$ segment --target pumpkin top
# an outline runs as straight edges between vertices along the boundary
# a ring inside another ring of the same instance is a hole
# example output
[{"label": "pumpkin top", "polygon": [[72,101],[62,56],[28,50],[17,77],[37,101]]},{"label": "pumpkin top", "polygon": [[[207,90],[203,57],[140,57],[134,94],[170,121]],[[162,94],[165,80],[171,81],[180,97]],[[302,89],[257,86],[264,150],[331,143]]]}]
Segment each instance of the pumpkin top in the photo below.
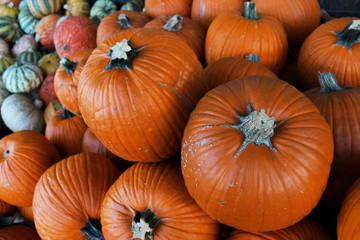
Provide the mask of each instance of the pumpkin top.
[{"label": "pumpkin top", "polygon": [[246,55],[245,58],[246,59],[260,64],[260,59],[258,54],[248,54],[250,55]]},{"label": "pumpkin top", "polygon": [[76,62],[70,61],[68,58],[64,57],[64,58],[60,60],[60,65],[63,67],[67,74],[74,73],[75,70],[78,63]]},{"label": "pumpkin top", "polygon": [[322,93],[331,93],[337,91],[345,89],[341,87],[340,87],[335,76],[333,72],[324,73],[318,72],[319,83],[320,83]]},{"label": "pumpkin top", "polygon": [[180,31],[182,29],[182,25],[183,17],[179,15],[176,14],[167,21],[165,25],[163,25],[163,29],[167,30],[168,31]]},{"label": "pumpkin top", "polygon": [[256,10],[255,2],[244,2],[244,6],[245,6],[243,17],[250,20],[257,20],[261,18],[257,15]]},{"label": "pumpkin top", "polygon": [[108,65],[106,66],[105,70],[108,70],[121,68],[130,69],[131,67],[131,63],[132,59],[136,56],[140,49],[141,48],[137,48],[133,49],[131,46],[131,40],[128,40],[124,38],[123,40],[110,47],[110,51],[108,54],[110,57],[110,61]]},{"label": "pumpkin top", "polygon": [[358,38],[360,34],[360,20],[354,20],[346,26],[342,31],[336,32],[338,39],[335,43],[346,47],[350,49],[351,49],[353,44],[359,42]]}]

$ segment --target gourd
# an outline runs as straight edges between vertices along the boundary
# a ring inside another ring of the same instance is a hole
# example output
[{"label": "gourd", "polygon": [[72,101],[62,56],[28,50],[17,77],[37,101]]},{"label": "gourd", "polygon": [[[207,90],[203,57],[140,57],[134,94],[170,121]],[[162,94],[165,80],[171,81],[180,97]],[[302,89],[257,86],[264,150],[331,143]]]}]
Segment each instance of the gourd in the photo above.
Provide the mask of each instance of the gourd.
[{"label": "gourd", "polygon": [[48,15],[58,12],[61,8],[62,4],[62,0],[26,0],[29,10],[32,15],[33,16],[39,19]]},{"label": "gourd", "polygon": [[1,17],[0,18],[0,37],[10,44],[14,44],[23,34],[23,32],[20,27],[17,19],[13,18],[9,16],[3,16]]},{"label": "gourd", "polygon": [[49,53],[40,58],[39,62],[38,60],[38,65],[45,74],[47,76],[51,74],[55,73],[58,68],[60,64],[60,60],[59,56],[55,53]]},{"label": "gourd", "polygon": [[52,117],[55,113],[55,112],[61,108],[62,108],[62,106],[58,99],[54,99],[56,100],[51,101],[47,106],[44,111],[44,118],[46,125]]},{"label": "gourd", "polygon": [[38,48],[37,44],[33,35],[29,34],[24,34],[20,39],[16,41],[15,45],[12,47],[11,52],[12,56],[15,58],[17,58],[20,53],[29,49],[33,49],[35,52]]},{"label": "gourd", "polygon": [[17,60],[17,62],[19,62],[23,64],[30,63],[37,65],[39,60],[42,56],[42,54],[41,53],[30,48],[26,51],[24,51],[18,55]]},{"label": "gourd", "polygon": [[117,7],[115,3],[114,3],[110,0],[97,0],[91,8],[90,12],[90,16],[92,20],[99,24],[103,18],[112,13],[116,11],[117,11]]},{"label": "gourd", "polygon": [[67,0],[65,5],[63,7],[66,11],[65,13],[66,15],[77,16],[89,17],[90,13],[90,6],[87,0]]},{"label": "gourd", "polygon": [[56,94],[54,90],[54,78],[55,74],[53,73],[49,75],[48,75],[43,82],[40,88],[39,97],[40,100],[44,102],[44,103],[46,107],[49,103],[57,98]]},{"label": "gourd", "polygon": [[7,43],[1,38],[0,39],[0,55],[10,56],[9,55],[9,47]]},{"label": "gourd", "polygon": [[19,12],[19,10],[17,6],[15,6],[15,4],[11,2],[7,3],[4,3],[0,4],[0,16],[8,16],[17,19]]},{"label": "gourd", "polygon": [[5,99],[5,98],[11,94],[5,87],[2,80],[2,77],[0,77],[0,107],[2,103]]},{"label": "gourd", "polygon": [[53,40],[57,21],[61,18],[61,15],[57,14],[50,14],[50,15],[43,17],[37,25],[35,31],[36,29],[36,33],[35,38],[36,42],[40,42],[44,47],[51,51],[55,51],[54,38]]},{"label": "gourd", "polygon": [[10,57],[9,56],[3,55],[0,54],[0,76],[2,75],[5,70],[9,67],[14,64],[14,60]]}]

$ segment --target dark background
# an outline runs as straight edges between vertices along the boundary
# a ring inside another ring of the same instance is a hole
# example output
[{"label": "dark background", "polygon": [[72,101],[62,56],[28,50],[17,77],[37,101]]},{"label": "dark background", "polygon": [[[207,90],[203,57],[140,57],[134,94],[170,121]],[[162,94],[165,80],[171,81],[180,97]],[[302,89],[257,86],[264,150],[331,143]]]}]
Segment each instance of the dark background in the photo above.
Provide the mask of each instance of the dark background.
[{"label": "dark background", "polygon": [[347,16],[360,17],[360,0],[319,0],[320,6],[327,11],[330,16],[335,17],[343,17]]}]

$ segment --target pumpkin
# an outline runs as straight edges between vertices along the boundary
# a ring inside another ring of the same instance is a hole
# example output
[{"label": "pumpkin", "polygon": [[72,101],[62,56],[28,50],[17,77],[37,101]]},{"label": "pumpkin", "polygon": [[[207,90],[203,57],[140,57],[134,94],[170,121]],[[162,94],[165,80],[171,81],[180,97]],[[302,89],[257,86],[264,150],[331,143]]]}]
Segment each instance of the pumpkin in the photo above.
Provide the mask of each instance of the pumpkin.
[{"label": "pumpkin", "polygon": [[132,11],[124,11],[120,10],[122,11],[117,11],[112,13],[107,16],[100,22],[97,33],[97,37],[96,41],[98,46],[105,40],[119,32],[126,30],[126,29],[141,28],[148,22],[151,21],[149,17],[138,12]]},{"label": "pumpkin", "polygon": [[318,223],[308,218],[306,218],[295,224],[286,228],[274,231],[261,233],[262,232],[251,233],[238,230],[233,231],[225,240],[270,240],[268,239],[275,240],[308,240],[312,239],[321,240],[330,240],[331,238],[329,232]]},{"label": "pumpkin", "polygon": [[18,17],[19,11],[18,7],[13,3],[11,2],[7,3],[4,3],[0,4],[0,16],[8,16],[12,17],[16,19]]},{"label": "pumpkin", "polygon": [[41,240],[41,239],[37,233],[33,228],[27,226],[19,225],[13,225],[8,227],[2,228],[0,230],[0,238],[3,240]]},{"label": "pumpkin", "polygon": [[20,53],[21,53],[28,50],[29,49],[37,50],[38,48],[37,44],[33,35],[27,34],[25,35],[24,35],[18,40],[17,40],[15,44],[11,50],[11,53],[14,58],[17,58]]},{"label": "pumpkin", "polygon": [[7,43],[1,38],[0,39],[0,55],[8,56],[9,54],[9,47]]},{"label": "pumpkin", "polygon": [[179,239],[193,239],[202,240],[219,239],[220,228],[217,222],[206,215],[197,205],[188,193],[183,180],[178,162],[170,161],[166,161],[159,163],[138,163],[126,170],[110,188],[104,199],[103,206],[101,212],[101,223],[105,239],[116,239],[120,240],[131,239],[171,239],[175,240]]},{"label": "pumpkin", "polygon": [[33,207],[31,206],[27,206],[29,207],[19,207],[18,210],[22,217],[23,217],[27,224],[32,225],[34,224],[34,220]]},{"label": "pumpkin", "polygon": [[245,10],[243,15],[237,10],[230,11],[222,14],[216,17],[210,26],[207,32],[205,44],[205,53],[206,63],[209,64],[223,57],[231,57],[236,56],[243,57],[249,54],[258,54],[260,63],[275,73],[279,72],[286,62],[288,45],[285,30],[279,21],[272,17],[268,16],[257,16],[254,2],[245,2]]},{"label": "pumpkin", "polygon": [[33,16],[39,19],[46,16],[57,12],[61,9],[62,1],[63,0],[26,0],[29,10],[32,15]]},{"label": "pumpkin", "polygon": [[14,44],[23,34],[23,32],[20,27],[17,20],[11,17],[7,16],[2,16],[4,17],[0,17],[0,38],[3,38],[7,43]]},{"label": "pumpkin", "polygon": [[244,4],[245,0],[228,0],[224,1],[224,0],[220,1],[208,0],[193,0],[192,2],[191,15],[191,19],[198,21],[204,29],[208,29],[209,26],[214,19],[219,15],[228,11],[233,10],[237,10],[241,12],[243,12]]},{"label": "pumpkin", "polygon": [[176,0],[168,0],[164,1],[152,0],[146,0],[144,1],[145,9],[145,13],[154,19],[160,17],[164,15],[173,15],[177,14],[183,17],[190,17],[191,11],[192,0],[184,0],[180,1]]},{"label": "pumpkin", "polygon": [[[55,239],[59,240],[72,239],[86,240],[87,239],[102,239],[101,228],[99,230],[99,222],[102,202],[108,189],[118,177],[120,172],[109,159],[101,155],[93,153],[81,153],[66,158],[49,168],[42,176],[36,186],[33,202],[33,206],[35,225],[38,232],[42,239]],[[91,233],[95,234],[91,238]]]},{"label": "pumpkin", "polygon": [[259,62],[254,61],[246,59],[239,57],[226,57],[218,60],[206,66],[205,71],[206,77],[209,83],[211,89],[235,79],[242,78],[246,76],[261,75],[277,78],[277,76],[267,68],[259,64]]},{"label": "pumpkin", "polygon": [[103,18],[112,13],[116,11],[117,11],[117,7],[115,3],[114,3],[110,0],[97,0],[91,8],[90,12],[90,16],[92,20],[99,24]]},{"label": "pumpkin", "polygon": [[200,61],[203,61],[204,51],[205,36],[206,34],[204,30],[198,22],[189,18],[183,17],[179,15],[165,15],[158,18],[154,19],[146,24],[145,24],[144,28],[153,28],[171,32],[175,34],[186,42],[190,46],[197,56]]},{"label": "pumpkin", "polygon": [[4,174],[0,176],[0,198],[9,203],[16,206],[31,206],[36,183],[45,170],[55,163],[60,160],[60,155],[52,144],[40,133],[28,130],[21,131],[18,131],[5,137],[0,140],[0,150],[2,158],[0,165],[0,169]]},{"label": "pumpkin", "polygon": [[60,60],[59,56],[55,53],[49,53],[40,58],[39,62],[38,60],[38,65],[45,74],[47,76],[51,74],[55,73],[58,68],[60,64]]},{"label": "pumpkin", "polygon": [[20,6],[20,3],[24,1],[20,0],[0,0],[0,3],[10,3],[10,2],[14,3],[15,6]]},{"label": "pumpkin", "polygon": [[[21,9],[19,14],[18,19],[20,26],[23,31],[28,34],[35,34],[37,25],[40,21],[41,20],[37,18],[33,16],[32,16],[26,4],[25,4],[26,6]],[[21,1],[25,3],[27,1]]]},{"label": "pumpkin", "polygon": [[82,117],[78,115],[73,114],[63,107],[55,112],[51,119],[48,122],[46,126],[45,133],[46,138],[57,148],[60,154],[64,157],[66,157],[82,152],[82,140],[87,127]]},{"label": "pumpkin", "polygon": [[56,24],[56,27],[64,20],[69,17],[71,16],[69,15],[65,15],[60,18],[58,20]]},{"label": "pumpkin", "polygon": [[83,68],[87,60],[92,53],[93,49],[83,49],[73,53],[67,58],[63,58],[60,62],[60,66],[56,72],[54,86],[54,88],[56,95],[63,106],[72,112],[78,114],[80,113],[78,103],[78,96],[77,89],[80,75]]},{"label": "pumpkin", "polygon": [[262,15],[271,16],[279,20],[285,28],[288,38],[289,45],[292,47],[300,46],[305,39],[320,23],[321,17],[321,13],[320,6],[318,0],[278,0],[274,1],[260,0],[252,0],[252,2],[255,2],[257,7],[257,14]]},{"label": "pumpkin", "polygon": [[50,15],[43,17],[37,25],[36,28],[36,34],[35,39],[36,41],[41,43],[44,47],[51,51],[55,50],[54,40],[53,39],[57,21],[61,16],[62,15],[54,14],[50,14]]},{"label": "pumpkin", "polygon": [[37,65],[37,64],[39,60],[42,56],[42,54],[41,53],[30,48],[30,49],[19,54],[17,58],[17,61],[23,64],[30,63]]},{"label": "pumpkin", "polygon": [[287,62],[278,74],[279,78],[283,80],[296,87],[298,90],[303,91],[303,89],[299,80],[298,75],[297,61],[295,62]]},{"label": "pumpkin", "polygon": [[359,75],[360,71],[360,63],[357,59],[360,49],[357,39],[360,33],[360,20],[356,18],[345,17],[341,18],[335,19],[323,24],[313,31],[310,35],[304,42],[299,52],[298,65],[298,71],[299,77],[304,89],[308,89],[319,86],[317,75],[318,71],[323,72],[333,72],[340,86],[347,86],[360,87]]},{"label": "pumpkin", "polygon": [[2,200],[0,200],[0,216],[1,216],[10,212],[14,212],[15,208],[15,207],[9,204]]},{"label": "pumpkin", "polygon": [[130,1],[122,5],[120,10],[132,11],[143,12],[144,8],[144,0],[130,0]]},{"label": "pumpkin", "polygon": [[32,99],[22,94],[12,94],[3,101],[1,105],[1,116],[5,124],[10,130],[14,132],[22,130],[32,130],[37,132],[41,132],[44,128],[43,112],[41,111],[39,106],[42,106],[42,102],[40,105],[39,100],[32,101]]},{"label": "pumpkin", "polygon": [[360,216],[359,212],[360,206],[360,179],[358,179],[348,190],[344,199],[342,202],[337,221],[337,240],[345,240],[360,239]]},{"label": "pumpkin", "polygon": [[65,5],[63,7],[66,11],[65,13],[66,15],[77,16],[89,17],[90,13],[90,6],[87,0],[67,0]]},{"label": "pumpkin", "polygon": [[5,87],[3,83],[1,76],[0,79],[0,107],[5,98],[11,94]]},{"label": "pumpkin", "polygon": [[78,88],[79,109],[88,126],[105,146],[110,151],[128,161],[159,161],[169,158],[179,150],[184,127],[191,112],[199,100],[209,89],[202,67],[195,54],[184,42],[173,34],[152,29],[142,29],[138,28],[120,32],[99,45],[90,56],[81,73]]},{"label": "pumpkin", "polygon": [[329,126],[316,108],[306,96],[286,82],[266,76],[248,76],[221,85],[208,92],[200,101],[191,115],[184,132],[181,153],[182,172],[190,194],[201,208],[211,217],[226,225],[250,232],[259,232],[272,231],[293,225],[309,214],[319,201],[326,186],[333,157],[333,141]]},{"label": "pumpkin", "polygon": [[51,101],[47,106],[44,111],[44,120],[46,124],[47,124],[57,110],[58,110],[63,107],[62,106],[58,99],[54,99],[56,100]]},{"label": "pumpkin", "polygon": [[9,56],[3,55],[0,54],[0,76],[2,75],[5,70],[9,67],[14,64],[14,60],[10,57]]},{"label": "pumpkin", "polygon": [[56,50],[61,59],[62,58],[67,57],[73,53],[78,50],[96,47],[96,42],[97,24],[90,19],[85,17],[70,16],[62,21],[55,29],[54,38],[54,42]]},{"label": "pumpkin", "polygon": [[9,204],[2,200],[0,200],[0,228],[2,227],[9,226],[13,224],[15,220],[14,214],[16,209],[15,207]]},{"label": "pumpkin", "polygon": [[40,88],[39,99],[43,101],[46,107],[51,101],[57,99],[56,92],[55,94],[54,87],[54,78],[55,74],[51,74],[47,76],[43,82]]},{"label": "pumpkin", "polygon": [[27,63],[23,64],[21,62],[17,62],[5,70],[3,74],[3,82],[6,89],[12,93],[27,93],[33,90],[39,86],[43,80],[43,73],[40,68],[36,65],[31,63]]}]

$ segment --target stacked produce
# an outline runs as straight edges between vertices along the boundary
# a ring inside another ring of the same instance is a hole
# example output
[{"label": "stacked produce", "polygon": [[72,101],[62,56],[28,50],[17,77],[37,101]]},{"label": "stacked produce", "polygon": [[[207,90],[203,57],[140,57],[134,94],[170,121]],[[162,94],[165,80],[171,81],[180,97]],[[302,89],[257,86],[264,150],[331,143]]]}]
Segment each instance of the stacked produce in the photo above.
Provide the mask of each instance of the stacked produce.
[{"label": "stacked produce", "polygon": [[256,239],[292,240],[335,239],[347,240],[360,239],[360,147],[360,102],[359,55],[360,19],[350,16],[334,19],[323,16],[318,0],[278,0],[274,1],[256,0],[182,0],[0,0],[0,156],[0,239],[98,240],[139,239],[206,239],[223,240]]}]

